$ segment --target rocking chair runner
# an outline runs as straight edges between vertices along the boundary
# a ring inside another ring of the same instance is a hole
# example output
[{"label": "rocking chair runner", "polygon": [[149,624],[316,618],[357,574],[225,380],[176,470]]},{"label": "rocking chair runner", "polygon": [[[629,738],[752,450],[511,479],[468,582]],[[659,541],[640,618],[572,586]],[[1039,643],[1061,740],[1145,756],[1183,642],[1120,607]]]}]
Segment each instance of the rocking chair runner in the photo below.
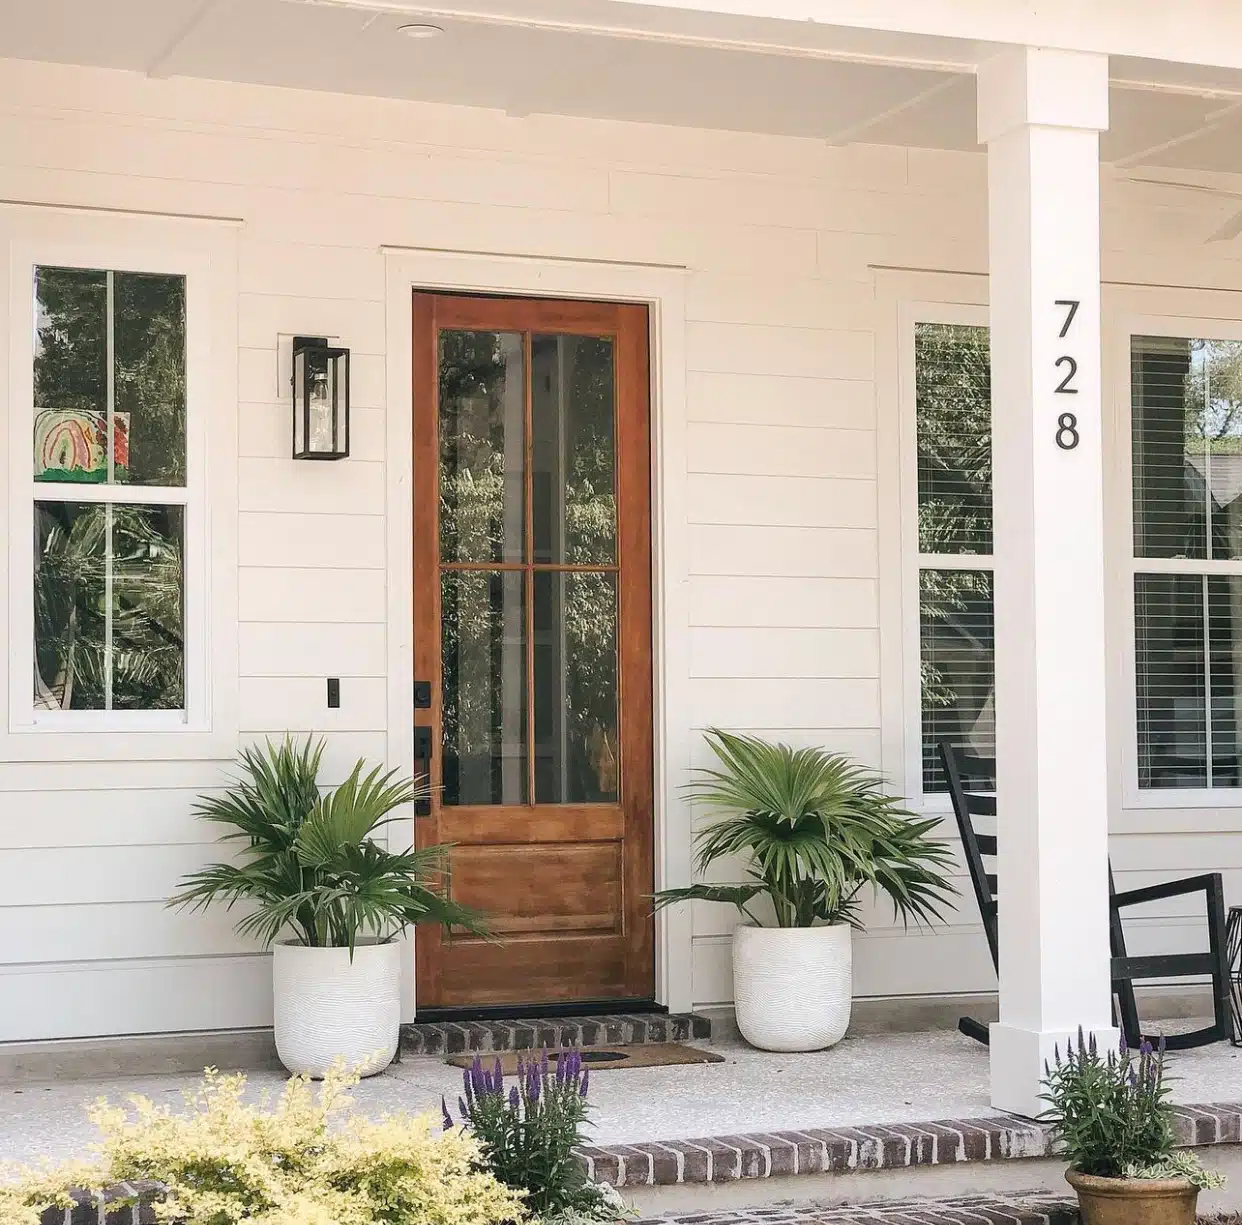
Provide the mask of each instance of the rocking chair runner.
[{"label": "rocking chair runner", "polygon": [[[1231,1037],[1225,933],[1225,912],[1221,874],[1210,873],[1117,893],[1109,865],[1111,973],[1116,1016],[1129,1044],[1136,1047],[1143,1038],[1133,985],[1135,981],[1207,975],[1212,981],[1214,1024],[1192,1032],[1166,1036],[1166,1047],[1176,1050],[1200,1046]],[[942,740],[938,746],[961,839],[994,966],[998,968],[997,909],[997,876],[987,871],[983,859],[997,854],[997,836],[976,833],[973,817],[996,816],[995,760],[968,754]],[[1127,954],[1121,911],[1128,906],[1203,892],[1206,899],[1209,952],[1203,953],[1133,956]],[[957,1027],[964,1035],[987,1044],[988,1026],[964,1016]]]}]

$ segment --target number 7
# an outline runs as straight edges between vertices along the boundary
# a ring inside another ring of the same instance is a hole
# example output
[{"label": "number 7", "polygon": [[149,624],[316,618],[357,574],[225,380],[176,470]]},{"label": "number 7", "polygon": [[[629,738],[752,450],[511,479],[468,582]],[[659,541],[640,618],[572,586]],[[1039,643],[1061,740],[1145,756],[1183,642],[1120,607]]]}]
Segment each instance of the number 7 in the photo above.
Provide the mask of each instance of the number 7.
[{"label": "number 7", "polygon": [[1059,333],[1059,338],[1065,338],[1080,305],[1080,300],[1059,299],[1054,301],[1054,305],[1069,308],[1063,325]]}]

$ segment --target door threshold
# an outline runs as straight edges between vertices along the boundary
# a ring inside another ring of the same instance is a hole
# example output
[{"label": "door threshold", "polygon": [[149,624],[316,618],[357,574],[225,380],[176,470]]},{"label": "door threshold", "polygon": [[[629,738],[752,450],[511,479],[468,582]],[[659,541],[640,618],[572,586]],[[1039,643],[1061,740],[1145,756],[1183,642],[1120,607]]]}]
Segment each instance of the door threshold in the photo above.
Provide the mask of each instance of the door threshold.
[{"label": "door threshold", "polygon": [[649,999],[620,999],[515,1005],[432,1007],[420,1007],[416,1009],[415,1024],[423,1023],[545,1019],[624,1015],[668,1015],[668,1007]]}]

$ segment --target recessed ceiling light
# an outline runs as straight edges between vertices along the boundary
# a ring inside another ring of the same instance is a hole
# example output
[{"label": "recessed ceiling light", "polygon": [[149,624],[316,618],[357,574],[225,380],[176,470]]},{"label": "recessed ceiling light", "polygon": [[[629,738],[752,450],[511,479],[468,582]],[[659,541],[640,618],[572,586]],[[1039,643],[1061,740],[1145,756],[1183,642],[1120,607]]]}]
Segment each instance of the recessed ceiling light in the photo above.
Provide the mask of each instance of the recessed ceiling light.
[{"label": "recessed ceiling light", "polygon": [[410,38],[423,40],[437,38],[445,32],[442,27],[428,23],[413,23],[399,26],[399,31]]}]

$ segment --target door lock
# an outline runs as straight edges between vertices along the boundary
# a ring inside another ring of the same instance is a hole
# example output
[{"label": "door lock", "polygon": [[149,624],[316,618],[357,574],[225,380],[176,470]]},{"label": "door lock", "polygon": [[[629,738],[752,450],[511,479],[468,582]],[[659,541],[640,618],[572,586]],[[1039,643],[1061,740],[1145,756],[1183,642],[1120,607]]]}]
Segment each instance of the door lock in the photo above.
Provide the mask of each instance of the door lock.
[{"label": "door lock", "polygon": [[430,779],[432,750],[432,729],[428,727],[416,726],[414,730],[414,769],[415,781],[427,789],[427,794],[421,795],[415,802],[414,816],[419,817],[431,815]]}]

